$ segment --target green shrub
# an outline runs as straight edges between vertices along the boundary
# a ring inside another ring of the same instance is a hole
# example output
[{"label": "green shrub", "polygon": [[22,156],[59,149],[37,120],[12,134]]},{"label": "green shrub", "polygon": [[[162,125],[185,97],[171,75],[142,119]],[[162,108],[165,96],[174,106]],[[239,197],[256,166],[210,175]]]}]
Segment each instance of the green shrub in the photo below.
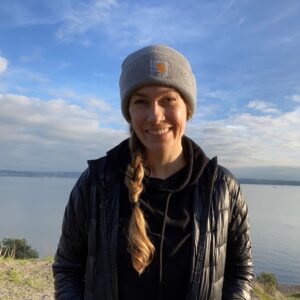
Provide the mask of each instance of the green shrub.
[{"label": "green shrub", "polygon": [[276,277],[273,273],[266,273],[264,272],[257,276],[257,281],[264,285],[268,285],[273,286],[277,288],[278,284]]},{"label": "green shrub", "polygon": [[278,286],[278,282],[276,276],[272,273],[268,273],[262,272],[261,274],[257,276],[257,282],[259,282],[267,292],[273,294],[276,290]]},{"label": "green shrub", "polygon": [[14,253],[14,258],[19,259],[24,259],[37,258],[39,257],[38,252],[29,245],[26,239],[20,239],[4,238],[1,243],[1,248],[3,249],[7,249],[6,254],[6,256],[11,256],[12,253]]}]

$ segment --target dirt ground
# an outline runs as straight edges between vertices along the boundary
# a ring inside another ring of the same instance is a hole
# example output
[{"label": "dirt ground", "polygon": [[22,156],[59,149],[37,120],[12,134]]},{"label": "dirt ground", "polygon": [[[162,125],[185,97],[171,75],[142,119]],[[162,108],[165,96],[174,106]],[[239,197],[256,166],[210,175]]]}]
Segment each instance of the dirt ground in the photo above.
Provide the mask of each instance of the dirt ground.
[{"label": "dirt ground", "polygon": [[54,300],[53,291],[53,279],[51,266],[53,262],[52,258],[40,260],[15,260],[1,259],[0,257],[0,299],[3,300],[50,300]]}]

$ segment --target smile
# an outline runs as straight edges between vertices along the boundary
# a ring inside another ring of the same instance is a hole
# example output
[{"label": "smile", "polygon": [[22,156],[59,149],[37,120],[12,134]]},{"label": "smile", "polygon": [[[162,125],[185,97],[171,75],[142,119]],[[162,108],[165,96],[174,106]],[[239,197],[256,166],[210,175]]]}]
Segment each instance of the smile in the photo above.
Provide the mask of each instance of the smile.
[{"label": "smile", "polygon": [[164,128],[162,129],[150,129],[146,130],[146,132],[154,135],[162,135],[166,134],[171,131],[171,128]]}]

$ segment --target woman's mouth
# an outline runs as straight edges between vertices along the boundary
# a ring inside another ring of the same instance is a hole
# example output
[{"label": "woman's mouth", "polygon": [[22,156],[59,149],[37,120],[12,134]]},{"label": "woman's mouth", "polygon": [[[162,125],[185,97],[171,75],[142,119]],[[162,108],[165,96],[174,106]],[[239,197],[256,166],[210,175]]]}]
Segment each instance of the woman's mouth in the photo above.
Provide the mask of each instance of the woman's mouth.
[{"label": "woman's mouth", "polygon": [[146,132],[151,134],[154,135],[162,135],[166,134],[171,131],[171,128],[162,128],[158,129],[150,129],[146,130]]}]

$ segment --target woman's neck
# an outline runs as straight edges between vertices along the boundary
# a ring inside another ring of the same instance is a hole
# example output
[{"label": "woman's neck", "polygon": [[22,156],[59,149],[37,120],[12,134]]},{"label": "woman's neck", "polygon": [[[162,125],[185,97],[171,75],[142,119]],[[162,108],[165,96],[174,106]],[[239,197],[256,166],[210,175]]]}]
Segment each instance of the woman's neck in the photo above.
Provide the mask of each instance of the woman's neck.
[{"label": "woman's neck", "polygon": [[176,154],[172,153],[147,153],[147,165],[150,169],[151,170],[150,177],[165,179],[172,175],[185,166],[186,163],[184,158],[182,148],[180,152]]}]

